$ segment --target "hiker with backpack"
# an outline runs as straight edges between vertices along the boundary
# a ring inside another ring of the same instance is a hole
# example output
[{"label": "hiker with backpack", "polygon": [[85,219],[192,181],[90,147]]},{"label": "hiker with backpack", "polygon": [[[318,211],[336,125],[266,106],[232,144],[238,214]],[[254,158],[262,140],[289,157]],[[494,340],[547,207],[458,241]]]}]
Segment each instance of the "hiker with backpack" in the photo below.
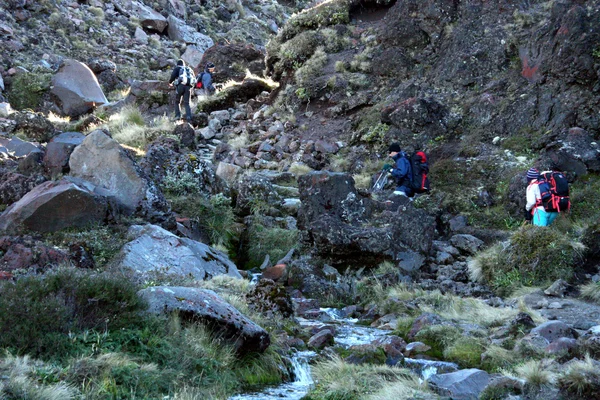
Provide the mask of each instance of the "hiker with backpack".
[{"label": "hiker with backpack", "polygon": [[196,78],[197,83],[195,87],[197,91],[199,90],[201,95],[209,96],[215,93],[216,89],[213,84],[213,80],[212,79],[215,68],[215,64],[208,62],[205,66],[204,71],[199,74]]},{"label": "hiker with backpack", "polygon": [[192,119],[192,114],[190,106],[191,89],[195,86],[195,74],[191,67],[185,65],[185,62],[181,59],[179,59],[176,66],[173,70],[168,84],[175,87],[176,93],[175,116],[177,120],[181,119],[181,102],[183,101],[186,113],[186,121],[189,123]]},{"label": "hiker with backpack", "polygon": [[526,192],[526,219],[530,221],[537,226],[549,226],[556,218],[560,212],[565,212],[570,210],[570,203],[568,183],[566,177],[561,172],[555,171],[545,171],[541,173],[535,168],[530,168],[527,172],[527,176],[528,186]]},{"label": "hiker with backpack", "polygon": [[400,145],[397,143],[393,143],[388,147],[389,157],[393,159],[395,163],[394,165],[385,164],[384,170],[387,170],[390,175],[395,179],[397,187],[393,193],[411,198],[415,195],[411,185],[412,175],[412,170],[410,162],[406,154],[401,149]]}]

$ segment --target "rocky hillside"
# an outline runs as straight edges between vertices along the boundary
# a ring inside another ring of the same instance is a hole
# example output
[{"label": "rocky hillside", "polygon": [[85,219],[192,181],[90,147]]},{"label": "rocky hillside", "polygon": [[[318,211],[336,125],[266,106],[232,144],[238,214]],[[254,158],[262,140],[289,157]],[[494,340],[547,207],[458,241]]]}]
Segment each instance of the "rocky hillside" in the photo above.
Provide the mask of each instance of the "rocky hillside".
[{"label": "rocky hillside", "polygon": [[[44,1],[10,0],[0,3],[0,145],[0,346],[9,352],[0,362],[0,398],[157,398],[189,399],[222,398],[299,378],[290,361],[302,349],[314,350],[313,374],[317,383],[305,389],[306,399],[467,398],[587,399],[599,397],[600,313],[600,3],[588,0],[525,1],[373,0],[279,1],[274,0]],[[572,208],[548,228],[523,224],[527,168],[563,170],[570,183]],[[393,141],[407,151],[424,150],[429,156],[432,191],[412,199],[394,195],[391,182],[381,191],[372,190]],[[217,94],[193,97],[192,123],[173,122],[175,95],[167,80],[179,57],[199,71],[208,60],[216,64]],[[355,321],[378,338],[352,346],[341,336]]]}]

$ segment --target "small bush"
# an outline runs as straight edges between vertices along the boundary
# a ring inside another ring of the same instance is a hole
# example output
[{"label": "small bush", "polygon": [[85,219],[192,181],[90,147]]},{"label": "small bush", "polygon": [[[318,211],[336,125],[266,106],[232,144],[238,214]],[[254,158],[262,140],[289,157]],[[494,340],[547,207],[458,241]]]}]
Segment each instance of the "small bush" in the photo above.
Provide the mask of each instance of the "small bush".
[{"label": "small bush", "polygon": [[568,280],[572,278],[574,265],[580,260],[583,247],[581,243],[571,240],[565,235],[549,227],[540,227],[529,225],[521,228],[513,234],[508,243],[501,243],[479,254],[469,265],[472,277],[489,283],[496,292],[502,295],[506,295],[520,286],[538,286],[550,283],[558,279]]},{"label": "small bush", "polygon": [[420,341],[428,345],[432,348],[428,353],[428,354],[439,359],[443,359],[444,350],[462,337],[462,334],[459,329],[453,326],[445,325],[432,325],[434,326],[429,326],[419,331],[415,336],[415,341]]},{"label": "small bush", "polygon": [[591,282],[581,287],[581,296],[586,299],[596,303],[600,305],[600,282]]},{"label": "small bush", "polygon": [[583,399],[593,399],[600,398],[600,369],[597,361],[587,355],[584,361],[571,361],[565,371],[558,376],[558,385],[562,392],[566,393],[570,398]]},{"label": "small bush", "polygon": [[89,329],[109,330],[125,327],[139,320],[138,313],[147,306],[137,295],[137,287],[121,277],[111,276],[107,274],[95,274],[70,268],[63,268],[41,276],[24,277],[13,283],[3,283],[1,287],[0,307],[3,311],[0,315],[0,347],[13,349],[20,353],[29,353],[36,356],[47,357],[64,357],[74,350],[68,334]]},{"label": "small bush", "polygon": [[285,256],[289,250],[296,247],[298,243],[298,231],[279,228],[268,228],[259,224],[252,224],[248,233],[248,263],[250,268],[261,265],[267,253],[274,263]]},{"label": "small bush", "polygon": [[39,105],[43,95],[49,91],[52,77],[51,73],[39,71],[32,72],[28,72],[20,73],[14,76],[8,91],[7,93],[10,104],[15,110],[31,109],[35,110]]}]

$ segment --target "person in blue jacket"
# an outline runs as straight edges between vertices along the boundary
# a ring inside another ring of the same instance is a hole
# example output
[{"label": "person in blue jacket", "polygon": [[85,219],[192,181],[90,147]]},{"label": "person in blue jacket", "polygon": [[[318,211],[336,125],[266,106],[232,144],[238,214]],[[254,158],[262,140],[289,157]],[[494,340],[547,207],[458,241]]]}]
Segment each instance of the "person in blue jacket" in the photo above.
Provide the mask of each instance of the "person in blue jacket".
[{"label": "person in blue jacket", "polygon": [[213,80],[212,77],[215,70],[215,65],[209,61],[205,66],[204,71],[197,76],[197,82],[201,84],[200,92],[196,94],[202,94],[206,96],[211,95],[215,93],[216,89],[213,84]]},{"label": "person in blue jacket", "polygon": [[397,195],[402,195],[411,198],[414,196],[414,192],[411,187],[411,178],[412,176],[411,165],[406,154],[401,149],[400,145],[397,143],[392,143],[389,147],[389,156],[395,161],[395,165],[388,165],[388,170],[391,175],[396,181],[397,187],[393,193]]}]

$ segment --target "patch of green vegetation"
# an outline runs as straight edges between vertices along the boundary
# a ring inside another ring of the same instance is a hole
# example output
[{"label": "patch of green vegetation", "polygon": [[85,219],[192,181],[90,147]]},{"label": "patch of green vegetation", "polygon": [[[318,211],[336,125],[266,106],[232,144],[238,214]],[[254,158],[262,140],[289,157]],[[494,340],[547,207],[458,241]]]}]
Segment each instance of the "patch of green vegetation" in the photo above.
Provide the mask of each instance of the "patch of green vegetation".
[{"label": "patch of green vegetation", "polygon": [[219,245],[224,247],[230,249],[234,241],[237,240],[238,234],[235,228],[235,216],[231,204],[231,200],[222,194],[218,194],[207,199],[199,195],[190,195],[173,197],[169,198],[173,210],[181,215],[195,220],[207,233],[213,246]]},{"label": "patch of green vegetation", "polygon": [[416,317],[401,317],[397,319],[396,329],[394,330],[394,334],[401,337],[405,340],[408,340],[408,334],[410,331],[414,322],[415,318]]},{"label": "patch of green vegetation", "polygon": [[468,221],[470,226],[481,228],[487,228],[505,230],[514,230],[522,225],[522,220],[517,218],[501,205],[496,205],[491,207],[479,208],[468,214]]},{"label": "patch of green vegetation", "polygon": [[480,339],[466,336],[462,336],[443,351],[444,358],[445,360],[457,363],[462,368],[481,368],[481,355],[485,350],[485,343]]},{"label": "patch of green vegetation", "polygon": [[600,175],[596,174],[589,174],[577,179],[570,187],[570,195],[572,206],[570,213],[573,218],[578,221],[592,223],[598,221],[600,218],[600,196],[597,195],[600,193]]},{"label": "patch of green vegetation", "polygon": [[38,276],[23,277],[14,283],[3,283],[1,288],[0,307],[3,311],[0,315],[0,329],[3,333],[0,337],[0,347],[10,349],[20,354],[31,354],[37,357],[64,359],[77,353],[77,346],[71,339],[70,334],[91,329],[111,331],[135,325],[140,319],[139,312],[147,307],[137,295],[138,287],[121,277],[105,274],[96,274],[71,268],[62,268],[47,274],[43,278]]},{"label": "patch of green vegetation", "polygon": [[35,71],[31,72],[25,72],[17,74],[13,77],[11,84],[7,93],[11,106],[17,110],[30,109],[36,109],[39,105],[43,95],[49,91],[52,77],[52,73],[41,71]]},{"label": "patch of green vegetation", "polygon": [[600,58],[600,47],[598,47],[592,51],[592,53],[593,57],[598,58]]},{"label": "patch of green vegetation", "polygon": [[415,336],[415,341],[423,342],[432,348],[425,354],[427,354],[438,359],[444,359],[444,351],[455,342],[462,337],[462,333],[457,327],[449,325],[432,325],[420,330]]},{"label": "patch of green vegetation", "polygon": [[583,245],[551,227],[539,227],[531,225],[522,227],[513,234],[508,243],[501,243],[481,253],[468,265],[473,278],[487,282],[499,295],[507,295],[520,286],[539,286],[550,283],[560,278],[567,280],[571,279],[574,272],[573,268],[582,257]]},{"label": "patch of green vegetation", "polygon": [[558,385],[562,392],[570,398],[577,399],[587,399],[600,398],[600,371],[597,366],[595,361],[590,356],[586,356],[585,360],[569,363],[568,367],[562,372],[558,378]]},{"label": "patch of green vegetation", "polygon": [[[320,89],[316,83],[315,76],[317,76],[326,64],[327,62],[327,55],[322,47],[318,47],[313,54],[294,74],[296,82],[301,88],[296,91],[296,95],[303,101],[308,100],[316,95],[319,89]],[[302,96],[298,93],[301,89],[303,90]]]},{"label": "patch of green vegetation", "polygon": [[384,123],[379,122],[377,124],[370,126],[366,132],[361,136],[361,140],[368,143],[381,145],[385,144],[386,136],[390,129],[390,126]]},{"label": "patch of green vegetation", "polygon": [[73,244],[81,244],[92,254],[96,267],[101,267],[106,265],[120,250],[127,241],[126,234],[127,226],[91,226],[84,230],[74,228],[70,228],[48,234],[44,237],[44,241],[51,245],[66,248]]},{"label": "patch of green vegetation", "polygon": [[333,26],[339,24],[347,24],[349,21],[349,11],[351,0],[333,0],[319,4],[313,8],[306,9],[299,13],[293,15],[287,22],[278,35],[279,40],[285,41],[290,39],[305,30],[314,29],[325,26]]},{"label": "patch of green vegetation", "polygon": [[510,150],[517,154],[530,155],[535,153],[544,147],[549,137],[551,131],[537,130],[530,127],[523,128],[517,133],[508,137],[501,141],[502,148]]},{"label": "patch of green vegetation", "polygon": [[298,247],[298,231],[279,228],[269,228],[257,223],[253,223],[250,227],[248,233],[248,268],[256,267],[261,265],[267,253],[273,262],[275,262],[284,257],[290,249]]}]

